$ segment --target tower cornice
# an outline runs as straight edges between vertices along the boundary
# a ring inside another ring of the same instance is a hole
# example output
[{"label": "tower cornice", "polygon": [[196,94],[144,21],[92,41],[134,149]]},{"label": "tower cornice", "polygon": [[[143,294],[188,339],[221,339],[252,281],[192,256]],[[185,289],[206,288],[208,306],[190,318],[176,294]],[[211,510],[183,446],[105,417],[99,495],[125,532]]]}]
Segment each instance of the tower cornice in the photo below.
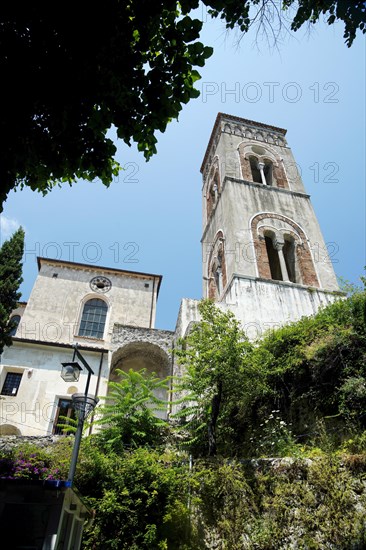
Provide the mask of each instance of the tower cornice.
[{"label": "tower cornice", "polygon": [[233,124],[237,127],[241,126],[242,131],[245,128],[251,129],[264,130],[268,133],[274,134],[281,138],[281,145],[287,145],[284,137],[288,131],[285,129],[247,119],[219,112],[217,116],[203,160],[200,171],[203,173],[206,164],[211,152],[213,146],[216,146],[219,134],[221,133],[222,127],[221,123],[225,122],[229,124]]}]

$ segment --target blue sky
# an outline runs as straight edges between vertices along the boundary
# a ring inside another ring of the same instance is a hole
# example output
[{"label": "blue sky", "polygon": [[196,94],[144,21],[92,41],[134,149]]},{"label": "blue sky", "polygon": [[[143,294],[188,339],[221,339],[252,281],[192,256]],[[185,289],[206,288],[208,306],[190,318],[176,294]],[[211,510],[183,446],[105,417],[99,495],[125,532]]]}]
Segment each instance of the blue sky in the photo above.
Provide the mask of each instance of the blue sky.
[{"label": "blue sky", "polygon": [[350,50],[343,44],[343,25],[316,25],[309,36],[304,30],[284,38],[278,49],[270,49],[261,41],[256,46],[254,34],[248,33],[236,46],[237,33],[226,33],[221,22],[206,20],[202,37],[203,42],[214,47],[214,54],[200,72],[203,77],[197,84],[202,96],[184,107],[178,122],[171,123],[166,132],[158,136],[158,154],[147,164],[134,147],[118,146],[118,161],[126,168],[108,190],[99,182],[79,182],[71,188],[56,189],[45,197],[27,190],[9,194],[1,221],[3,239],[20,224],[26,229],[26,249],[24,267],[23,300],[27,300],[37,273],[36,255],[164,275],[158,303],[157,328],[174,329],[181,297],[200,298],[202,293],[201,275],[201,178],[199,167],[218,111],[286,128],[288,141],[301,171],[306,190],[310,195],[337,274],[356,283],[365,263],[365,38],[359,34]]}]

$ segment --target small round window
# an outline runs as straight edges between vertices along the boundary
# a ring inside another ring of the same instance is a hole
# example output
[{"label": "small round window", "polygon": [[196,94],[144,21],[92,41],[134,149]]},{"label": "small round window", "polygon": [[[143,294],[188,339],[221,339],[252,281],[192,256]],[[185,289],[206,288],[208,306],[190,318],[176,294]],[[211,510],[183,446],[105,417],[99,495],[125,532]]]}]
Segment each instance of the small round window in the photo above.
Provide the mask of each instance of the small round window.
[{"label": "small round window", "polygon": [[104,293],[108,292],[111,288],[112,284],[110,280],[107,278],[103,276],[97,276],[99,277],[94,277],[90,282],[90,286],[93,291],[95,292]]}]

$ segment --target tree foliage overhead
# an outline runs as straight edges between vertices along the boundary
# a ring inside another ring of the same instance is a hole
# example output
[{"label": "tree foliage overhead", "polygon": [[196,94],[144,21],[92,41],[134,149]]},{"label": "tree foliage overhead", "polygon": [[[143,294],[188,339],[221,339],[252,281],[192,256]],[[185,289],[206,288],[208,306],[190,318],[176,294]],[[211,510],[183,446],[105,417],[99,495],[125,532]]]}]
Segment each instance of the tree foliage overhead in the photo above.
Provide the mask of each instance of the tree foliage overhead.
[{"label": "tree foliage overhead", "polygon": [[[120,168],[114,159],[116,148],[107,133],[113,124],[119,137],[129,145],[133,140],[148,160],[156,151],[156,131],[164,132],[169,121],[177,118],[183,105],[200,94],[193,86],[199,75],[196,68],[204,65],[213,49],[198,42],[202,21],[189,14],[199,6],[199,0],[120,1],[112,0],[99,9],[86,2],[78,2],[78,10],[71,2],[11,4],[5,2],[0,9],[0,72],[2,80],[0,128],[4,138],[0,153],[0,211],[8,192],[20,184],[45,193],[57,183],[72,182],[77,178],[92,180],[97,177],[107,186]],[[337,0],[298,0],[291,29],[296,30],[306,21],[315,22],[325,13],[330,24],[339,19],[345,23],[346,44],[351,45],[358,28],[365,32],[365,2]],[[258,20],[266,25],[271,4],[277,11],[277,2],[266,0],[202,0],[211,16],[224,19],[228,28],[238,27],[244,33]],[[294,0],[284,0],[284,8],[294,7]],[[285,13],[279,10],[279,18]]]},{"label": "tree foliage overhead", "polygon": [[22,277],[22,259],[24,247],[24,230],[20,227],[9,240],[5,241],[0,249],[0,355],[3,351],[4,347],[12,344],[11,332],[14,326],[9,320],[11,313],[16,307],[19,299],[21,295],[18,289],[23,280]]},{"label": "tree foliage overhead", "polygon": [[[272,35],[274,43],[280,39],[283,30],[297,31],[305,24],[315,24],[322,20],[331,25],[338,21],[344,23],[344,32],[343,36],[348,47],[352,45],[358,30],[365,34],[366,30],[366,9],[365,2],[358,0],[285,0],[281,1],[275,0],[243,0],[247,16],[239,18],[236,22],[242,32],[246,33],[251,27],[256,27],[257,40],[262,33],[267,38]],[[229,22],[226,27],[231,28],[236,26]],[[217,16],[213,11],[212,15]],[[233,2],[238,4],[241,2]]]},{"label": "tree foliage overhead", "polygon": [[364,34],[366,31],[366,6],[364,0],[318,0],[314,2],[314,0],[284,0],[283,3],[284,8],[292,7],[295,3],[297,10],[291,25],[292,30],[297,31],[306,22],[313,24],[318,22],[321,17],[325,15],[326,21],[330,26],[338,20],[344,22],[344,36],[347,46],[350,47],[355,39],[357,30],[361,30]]},{"label": "tree foliage overhead", "polygon": [[[55,181],[71,183],[75,178],[93,179],[98,176],[107,186],[119,169],[114,159],[116,147],[106,133],[113,124],[117,129],[117,135],[127,143],[135,142],[148,160],[156,151],[156,130],[164,132],[168,122],[178,116],[183,104],[199,94],[192,85],[200,77],[194,67],[202,66],[213,51],[197,40],[203,23],[186,15],[199,3],[191,0],[180,4],[171,0],[151,2],[143,0],[129,2],[112,0],[101,9],[86,2],[78,3],[78,10],[71,2],[14,4],[3,5],[0,11],[0,62],[2,82],[1,131],[6,138],[0,152],[1,204],[10,189],[20,182],[42,192],[50,190]],[[210,3],[221,13],[226,14],[224,6],[215,0]]]}]

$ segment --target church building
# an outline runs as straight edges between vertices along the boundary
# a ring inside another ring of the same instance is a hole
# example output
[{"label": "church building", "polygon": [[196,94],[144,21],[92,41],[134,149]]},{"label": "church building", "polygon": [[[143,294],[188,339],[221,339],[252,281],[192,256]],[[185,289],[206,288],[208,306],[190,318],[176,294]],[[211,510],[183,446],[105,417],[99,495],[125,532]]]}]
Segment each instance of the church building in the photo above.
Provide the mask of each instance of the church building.
[{"label": "church building", "polygon": [[[267,330],[313,314],[321,307],[337,299],[340,293],[330,258],[308,195],[296,168],[296,162],[286,141],[286,130],[219,112],[202,162],[202,247],[203,297],[212,299],[221,307],[234,313],[251,339],[258,338]],[[77,383],[67,383],[60,376],[62,363],[72,361],[76,345],[92,370],[89,394],[100,397],[108,394],[108,381],[119,379],[115,369],[129,370],[145,368],[163,378],[179,371],[174,359],[174,345],[177,339],[185,335],[193,323],[199,320],[196,300],[182,299],[175,332],[154,328],[158,295],[162,277],[158,275],[38,257],[39,271],[28,302],[19,304],[13,315],[18,324],[13,337],[13,346],[4,349],[0,365],[0,435],[43,435],[60,433],[58,417],[73,415],[71,395],[85,392],[87,373],[84,368]]]}]

